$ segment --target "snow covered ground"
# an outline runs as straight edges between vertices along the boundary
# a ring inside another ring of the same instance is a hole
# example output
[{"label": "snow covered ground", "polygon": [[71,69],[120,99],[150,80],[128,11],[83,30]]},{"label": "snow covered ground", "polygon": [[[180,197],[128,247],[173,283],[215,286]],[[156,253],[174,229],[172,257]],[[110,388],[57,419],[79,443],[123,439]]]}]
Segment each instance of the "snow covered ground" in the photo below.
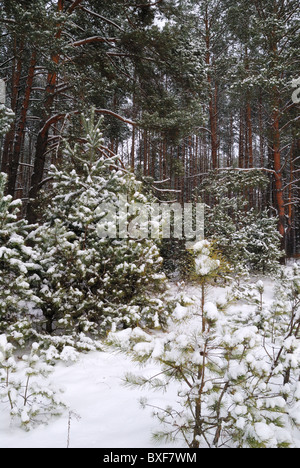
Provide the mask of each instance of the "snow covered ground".
[{"label": "snow covered ground", "polygon": [[[0,448],[67,448],[68,442],[70,448],[161,448],[150,439],[153,431],[159,429],[159,422],[152,417],[151,409],[142,409],[139,402],[140,398],[146,396],[151,404],[165,407],[169,403],[173,404],[176,400],[176,386],[172,387],[165,393],[149,393],[144,389],[133,389],[124,386],[123,379],[126,372],[132,372],[143,375],[153,375],[160,370],[153,365],[141,368],[127,357],[118,353],[100,351],[81,354],[77,362],[70,364],[59,362],[55,367],[54,372],[50,377],[51,382],[64,390],[63,398],[70,409],[65,412],[63,416],[52,419],[48,425],[40,426],[28,432],[21,429],[11,423],[8,408],[0,404]],[[274,284],[272,279],[264,279],[265,289],[264,301],[271,301],[273,297],[273,290]],[[226,295],[226,288],[213,288],[212,295],[219,300]],[[188,287],[186,294],[200,295],[200,290],[196,287]],[[178,441],[173,448],[186,448],[183,441]],[[300,449],[300,434],[296,434],[297,445]]]},{"label": "snow covered ground", "polygon": [[[65,390],[63,397],[72,412],[77,414],[80,419],[73,415],[71,420],[70,433],[70,448],[148,448],[154,446],[151,440],[151,434],[157,422],[151,417],[151,410],[145,410],[140,407],[139,399],[145,395],[145,391],[134,390],[124,387],[122,380],[125,372],[132,371],[134,364],[123,355],[100,352],[92,352],[88,354],[81,354],[79,361],[69,366],[62,363],[57,364],[54,373],[51,377],[51,382]],[[40,426],[28,432],[10,425],[9,413],[0,408],[0,448],[67,448],[69,414],[67,410],[65,415],[54,419],[46,426]],[[153,394],[153,404],[165,404],[169,398],[175,399],[175,392],[171,392],[163,395]],[[158,370],[150,367],[146,370],[152,374]],[[137,368],[137,373],[142,371]]]}]

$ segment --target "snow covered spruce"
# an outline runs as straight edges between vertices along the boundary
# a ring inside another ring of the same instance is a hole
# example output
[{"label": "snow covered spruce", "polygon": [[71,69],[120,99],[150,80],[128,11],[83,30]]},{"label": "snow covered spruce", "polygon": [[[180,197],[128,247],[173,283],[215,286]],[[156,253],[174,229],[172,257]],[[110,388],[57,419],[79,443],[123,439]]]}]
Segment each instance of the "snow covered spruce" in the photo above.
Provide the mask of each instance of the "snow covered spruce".
[{"label": "snow covered spruce", "polygon": [[39,296],[47,330],[50,334],[61,329],[82,332],[104,332],[113,326],[118,327],[137,325],[155,327],[164,323],[167,315],[167,305],[163,303],[161,294],[166,288],[166,279],[161,270],[162,260],[158,247],[151,239],[117,238],[100,235],[99,230],[109,233],[109,229],[117,229],[107,221],[107,210],[113,206],[117,212],[120,196],[125,197],[127,210],[136,203],[143,203],[145,210],[150,203],[142,192],[142,184],[135,179],[134,175],[119,168],[116,156],[108,158],[102,154],[103,141],[99,127],[101,122],[95,123],[94,115],[89,119],[82,119],[85,132],[81,143],[71,146],[66,142],[64,153],[64,166],[60,168],[52,167],[53,188],[44,217],[44,222],[28,237],[35,245],[39,268],[31,287]]}]

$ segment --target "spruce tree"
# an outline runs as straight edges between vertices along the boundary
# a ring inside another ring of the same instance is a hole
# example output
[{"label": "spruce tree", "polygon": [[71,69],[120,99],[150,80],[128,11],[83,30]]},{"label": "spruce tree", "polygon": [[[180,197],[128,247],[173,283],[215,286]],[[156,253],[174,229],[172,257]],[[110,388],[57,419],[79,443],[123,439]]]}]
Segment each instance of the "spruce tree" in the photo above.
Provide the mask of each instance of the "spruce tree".
[{"label": "spruce tree", "polygon": [[[114,326],[130,326],[134,324],[157,326],[164,321],[166,308],[158,294],[166,289],[165,276],[161,272],[162,259],[155,243],[146,237],[139,239],[133,237],[121,238],[114,224],[108,220],[107,215],[110,208],[118,214],[120,196],[125,197],[125,205],[129,211],[137,203],[142,203],[143,209],[147,210],[149,202],[143,194],[141,185],[132,174],[120,169],[117,165],[116,157],[105,157],[102,152],[103,142],[99,122],[95,124],[93,114],[91,118],[82,120],[85,131],[83,142],[72,146],[66,143],[64,153],[64,168],[52,167],[53,189],[43,224],[36,231],[32,237],[36,243],[40,260],[39,281],[33,285],[39,293],[42,303],[41,307],[47,323],[47,331],[51,333],[60,327],[65,330],[70,326],[73,331],[104,331]],[[112,236],[107,235],[111,230]]]}]

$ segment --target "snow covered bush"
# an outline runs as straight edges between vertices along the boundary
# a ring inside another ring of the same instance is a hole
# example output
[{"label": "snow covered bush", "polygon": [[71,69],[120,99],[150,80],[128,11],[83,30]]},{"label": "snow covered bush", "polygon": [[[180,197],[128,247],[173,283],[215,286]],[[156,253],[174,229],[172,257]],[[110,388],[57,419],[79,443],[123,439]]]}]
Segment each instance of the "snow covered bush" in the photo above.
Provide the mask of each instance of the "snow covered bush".
[{"label": "snow covered bush", "polygon": [[142,184],[135,179],[133,174],[119,168],[116,156],[107,157],[103,151],[103,141],[99,127],[101,122],[95,123],[94,115],[89,119],[82,119],[85,132],[82,142],[71,147],[66,142],[64,154],[64,166],[60,168],[52,167],[53,188],[43,224],[30,237],[36,247],[38,253],[40,269],[33,285],[42,302],[41,308],[46,321],[47,332],[63,333],[67,329],[84,333],[104,332],[114,326],[119,327],[139,324],[152,327],[161,325],[165,320],[167,308],[162,301],[161,294],[166,288],[166,277],[161,272],[162,259],[157,246],[151,239],[146,238],[137,239],[133,237],[121,238],[116,230],[114,237],[99,235],[116,229],[107,219],[107,212],[112,206],[118,214],[120,196],[126,200],[125,206],[128,211],[137,203],[142,203],[145,211],[150,204],[142,192]]},{"label": "snow covered bush", "polygon": [[300,381],[300,269],[299,265],[295,264],[292,269],[282,269],[282,274],[277,281],[275,299],[270,311],[271,320],[268,328],[265,327],[265,333],[270,338],[272,354],[274,357],[273,372],[278,372],[278,369],[283,375],[283,383],[288,385],[294,382]]},{"label": "snow covered bush", "polygon": [[206,237],[215,242],[217,247],[234,267],[236,272],[242,271],[246,268],[253,272],[271,273],[278,268],[280,258],[284,255],[281,249],[281,237],[277,228],[278,219],[270,217],[268,212],[251,206],[250,201],[253,190],[263,192],[269,180],[259,170],[246,172],[231,170],[219,172],[212,172],[208,178],[204,181],[202,189],[202,196],[209,200],[207,207],[205,220],[206,224]]},{"label": "snow covered bush", "polygon": [[281,382],[284,385],[298,382],[300,377],[300,342],[299,338],[300,326],[300,270],[299,265],[295,264],[292,268],[281,267],[276,278],[274,278],[274,293],[275,299],[266,303],[264,300],[264,285],[261,280],[253,285],[245,285],[244,290],[240,289],[237,295],[238,299],[249,306],[236,311],[236,322],[244,324],[251,323],[257,326],[264,342],[265,349],[270,359],[270,376],[280,376]]},{"label": "snow covered bush", "polygon": [[[73,329],[65,328],[65,334],[57,335],[53,335],[42,333],[36,333],[36,339],[39,344],[40,353],[48,364],[54,364],[58,361],[64,362],[67,364],[71,364],[77,361],[80,357],[80,353],[87,353],[93,351],[103,351],[103,342],[100,340],[96,340],[95,337],[92,338],[83,332],[79,333]],[[70,318],[66,317],[66,321]]]},{"label": "snow covered bush", "polygon": [[21,204],[20,200],[13,201],[11,196],[5,196],[6,175],[0,173],[0,333],[19,319],[23,319],[25,314],[28,314],[28,305],[30,301],[36,303],[40,302],[31,290],[28,278],[34,268],[33,254],[33,250],[26,245],[25,241],[28,234],[28,226],[24,220],[18,220],[18,216]]},{"label": "snow covered bush", "polygon": [[237,250],[233,257],[234,263],[240,262],[249,268],[252,272],[260,272],[264,274],[275,272],[278,268],[280,259],[285,253],[280,249],[281,239],[277,226],[278,222],[276,218],[269,217],[267,210],[258,215],[255,210],[251,210],[245,217],[243,221],[244,226],[235,233],[232,238],[233,245]]},{"label": "snow covered bush", "polygon": [[[48,422],[51,417],[62,414],[66,407],[60,396],[61,391],[53,388],[46,379],[52,371],[52,369],[41,356],[39,352],[39,345],[33,342],[30,354],[22,356],[22,361],[16,361],[14,354],[15,348],[7,341],[6,334],[0,335],[0,403],[6,407],[10,414],[13,420],[18,421],[19,425],[27,430],[39,424]],[[45,384],[41,383],[45,379]]]}]

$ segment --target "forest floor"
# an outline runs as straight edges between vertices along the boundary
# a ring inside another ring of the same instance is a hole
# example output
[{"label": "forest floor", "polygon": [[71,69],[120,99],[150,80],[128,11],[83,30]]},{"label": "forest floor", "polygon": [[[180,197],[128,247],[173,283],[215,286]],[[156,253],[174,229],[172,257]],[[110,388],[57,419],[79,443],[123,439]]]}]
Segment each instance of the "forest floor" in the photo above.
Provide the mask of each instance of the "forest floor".
[{"label": "forest floor", "polygon": [[[52,384],[64,390],[63,397],[69,408],[62,416],[52,419],[48,425],[39,426],[27,432],[11,423],[8,409],[2,404],[0,408],[0,448],[68,448],[135,448],[186,448],[183,441],[178,440],[175,445],[158,445],[151,440],[151,434],[156,430],[161,429],[158,421],[152,417],[152,412],[150,408],[142,409],[139,400],[146,395],[150,404],[157,406],[164,407],[175,402],[177,398],[176,385],[171,386],[166,393],[155,392],[150,394],[146,389],[133,389],[124,386],[123,378],[126,372],[132,372],[138,375],[154,375],[160,370],[154,365],[148,365],[141,368],[128,357],[108,350],[104,352],[96,351],[79,355],[79,359],[73,363],[58,362],[54,368],[54,372],[50,377]],[[265,286],[265,301],[273,301],[274,285],[272,278],[263,278]],[[227,288],[212,288],[210,299],[226,297]],[[200,289],[194,286],[187,286],[185,293],[189,295],[201,296]],[[297,447],[300,448],[300,432],[294,435]],[[177,288],[173,284],[174,294]]]}]

